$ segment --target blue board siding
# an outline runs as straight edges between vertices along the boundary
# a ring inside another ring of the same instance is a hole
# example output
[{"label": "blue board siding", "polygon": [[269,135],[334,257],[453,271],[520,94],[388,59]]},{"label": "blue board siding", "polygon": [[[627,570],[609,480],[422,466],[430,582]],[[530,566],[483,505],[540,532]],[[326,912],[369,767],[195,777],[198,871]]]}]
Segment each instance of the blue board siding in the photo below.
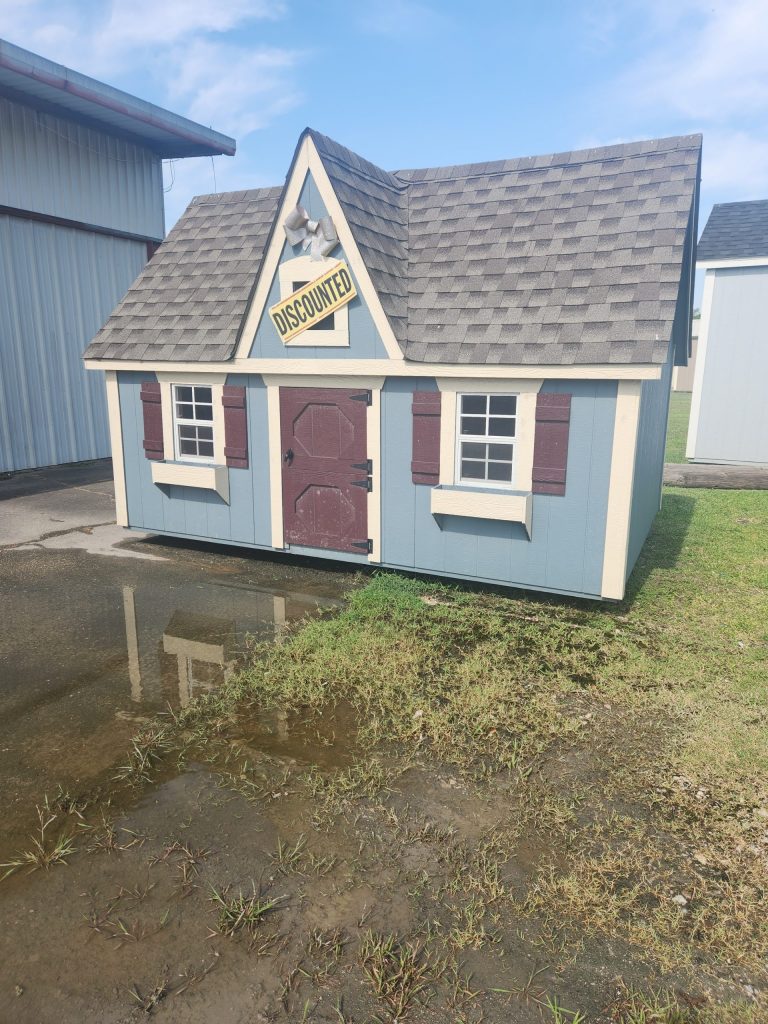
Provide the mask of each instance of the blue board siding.
[{"label": "blue board siding", "polygon": [[[276,272],[250,352],[250,358],[320,359],[377,358],[387,358],[387,353],[368,309],[359,294],[348,304],[350,345],[346,347],[320,347],[309,344],[284,346],[268,314],[268,309],[280,300],[279,280]],[[308,175],[300,196],[300,204],[309,212],[311,219],[320,219],[328,215],[312,177]],[[285,241],[279,263],[290,260],[305,254],[300,246],[292,247]],[[335,259],[346,259],[344,250],[338,247],[331,256]],[[312,332],[304,332],[299,338],[311,340],[313,336]],[[352,274],[356,289],[360,292],[360,283]],[[277,230],[283,232],[282,226],[278,225]]]},{"label": "blue board siding", "polygon": [[673,346],[670,351],[660,379],[656,381],[644,381],[642,385],[632,493],[626,576],[628,578],[659,510],[661,501],[664,461],[673,358]]},{"label": "blue board siding", "polygon": [[435,389],[435,381],[389,379],[382,395],[382,478],[383,562],[390,566],[595,596],[600,594],[616,393],[616,382],[546,382],[543,390],[567,392],[573,395],[569,444],[567,488],[565,497],[535,495],[533,501],[532,540],[528,539],[522,524],[444,516],[441,523],[430,512],[430,487],[411,484],[411,395],[414,390]]},{"label": "blue board siding", "polygon": [[152,482],[150,461],[146,459],[143,450],[143,416],[140,395],[141,381],[156,379],[152,373],[131,373],[120,371],[118,375],[129,525],[138,528],[229,543],[270,547],[270,493],[268,463],[266,389],[260,377],[229,375],[227,383],[246,386],[249,442],[249,469],[229,468],[230,501],[228,505],[216,492],[195,488],[157,485]]},{"label": "blue board siding", "polygon": [[[595,597],[600,594],[616,391],[615,382],[547,382],[543,388],[573,394],[566,496],[534,495],[531,541],[521,524],[450,516],[434,517],[430,510],[430,487],[411,483],[412,391],[437,389],[434,379],[388,379],[382,393],[382,566]],[[143,421],[140,396],[141,381],[155,379],[151,373],[118,373],[123,431],[129,526],[165,533],[265,549],[270,548],[268,449],[266,390],[259,376],[230,376],[228,382],[247,386],[250,466],[247,470],[230,469],[230,505],[212,491],[153,485],[150,464],[143,454]],[[335,554],[303,548],[291,548],[291,552],[367,564],[366,556]]]}]

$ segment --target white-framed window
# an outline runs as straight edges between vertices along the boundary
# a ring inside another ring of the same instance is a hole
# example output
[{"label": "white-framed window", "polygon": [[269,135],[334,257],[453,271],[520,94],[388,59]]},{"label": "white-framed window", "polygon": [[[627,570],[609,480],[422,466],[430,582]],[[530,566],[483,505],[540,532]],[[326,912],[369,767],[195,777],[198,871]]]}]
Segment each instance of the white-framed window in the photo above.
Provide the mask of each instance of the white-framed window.
[{"label": "white-framed window", "polygon": [[214,462],[213,388],[209,385],[172,384],[175,457],[180,461]]},{"label": "white-framed window", "polygon": [[488,487],[512,488],[514,480],[515,461],[514,456],[517,431],[517,394],[467,393],[457,395],[456,481],[466,484]]},{"label": "white-framed window", "polygon": [[[349,313],[347,305],[343,305],[289,341],[282,343],[289,347],[349,347]],[[314,280],[338,263],[337,259],[326,257],[315,261],[307,254],[285,261],[278,266],[278,276],[281,300],[287,298],[304,285]]]}]

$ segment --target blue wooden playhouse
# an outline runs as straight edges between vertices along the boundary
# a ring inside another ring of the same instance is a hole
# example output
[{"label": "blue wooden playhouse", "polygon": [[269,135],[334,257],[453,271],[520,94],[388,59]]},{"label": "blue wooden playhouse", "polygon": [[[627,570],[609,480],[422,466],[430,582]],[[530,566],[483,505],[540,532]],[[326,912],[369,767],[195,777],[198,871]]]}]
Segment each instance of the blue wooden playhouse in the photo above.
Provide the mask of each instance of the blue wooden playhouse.
[{"label": "blue wooden playhouse", "polygon": [[695,254],[701,137],[670,138],[548,156],[388,173],[310,129],[300,138],[284,187],[196,198],[85,353],[88,368],[106,370],[118,518],[124,526],[173,535],[595,598],[619,599],[659,507],[671,368],[687,362]]}]

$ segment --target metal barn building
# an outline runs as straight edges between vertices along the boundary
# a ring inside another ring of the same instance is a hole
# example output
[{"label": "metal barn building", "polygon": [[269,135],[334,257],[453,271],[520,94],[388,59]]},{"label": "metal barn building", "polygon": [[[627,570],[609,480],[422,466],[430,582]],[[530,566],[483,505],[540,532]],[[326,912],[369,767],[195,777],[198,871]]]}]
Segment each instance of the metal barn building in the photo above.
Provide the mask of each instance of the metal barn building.
[{"label": "metal barn building", "polygon": [[768,465],[768,407],[765,384],[768,373],[768,346],[765,327],[768,304],[768,200],[715,204],[699,242],[697,267],[705,272],[702,300],[698,353],[694,377],[686,457],[696,462],[722,464]]},{"label": "metal barn building", "polygon": [[110,446],[103,374],[85,373],[81,354],[164,237],[162,159],[235,153],[234,140],[95,80],[0,40],[0,473],[109,456]]}]

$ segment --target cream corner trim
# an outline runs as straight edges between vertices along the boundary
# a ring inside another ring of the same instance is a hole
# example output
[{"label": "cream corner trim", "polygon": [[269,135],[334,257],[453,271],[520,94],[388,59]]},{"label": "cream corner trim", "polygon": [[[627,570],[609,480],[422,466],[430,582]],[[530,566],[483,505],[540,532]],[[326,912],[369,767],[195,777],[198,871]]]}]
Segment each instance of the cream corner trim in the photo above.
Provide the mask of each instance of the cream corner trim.
[{"label": "cream corner trim", "polygon": [[[288,298],[294,290],[294,283],[298,280],[312,281],[337,264],[338,260],[328,257],[316,261],[306,254],[279,264],[278,273],[281,299]],[[344,305],[334,311],[334,328],[330,330],[306,330],[288,342],[284,342],[285,346],[290,348],[311,347],[349,347],[349,317],[348,306]]]},{"label": "cream corner trim", "polygon": [[685,456],[689,459],[695,458],[700,414],[701,402],[710,327],[712,306],[716,275],[714,271],[708,270],[705,275],[702,297],[701,314],[699,328],[698,346],[694,371],[694,377]]},{"label": "cream corner trim", "polygon": [[[292,175],[287,185],[282,205],[277,214],[276,224],[281,225],[287,213],[297,205],[307,172],[311,172],[315,184],[337,231],[342,249],[359,286],[360,294],[366,303],[390,360],[402,361],[404,357],[360,253],[329,178],[312,139],[306,136],[296,157]],[[237,360],[247,358],[264,311],[273,279],[277,270],[285,239],[280,228],[273,232],[271,243],[265,255],[259,281],[245,319],[245,324],[236,355]]]},{"label": "cream corner trim", "polygon": [[127,501],[119,390],[116,370],[107,370],[106,375],[106,390],[110,438],[113,468],[116,515],[117,525],[128,527]]},{"label": "cream corner trim", "polygon": [[445,388],[445,382],[438,379],[437,384],[441,394],[440,423],[440,450],[439,483],[448,486],[454,484],[456,455],[457,392],[455,388]]},{"label": "cream corner trim", "polygon": [[436,383],[442,395],[440,430],[440,465],[439,484],[448,486],[456,483],[456,439],[458,431],[458,406],[457,395],[461,393],[507,393],[516,394],[518,398],[514,460],[514,477],[512,488],[525,492],[531,490],[537,395],[543,383],[543,378],[533,378],[525,379],[509,377],[502,380],[497,377],[477,378],[450,378],[439,376]]},{"label": "cream corner trim", "polygon": [[212,490],[216,491],[228,504],[229,500],[229,483],[228,470],[225,465],[215,465],[152,461],[151,470],[153,483],[191,487]]},{"label": "cream corner trim", "polygon": [[271,542],[273,548],[283,549],[285,545],[284,540],[282,472],[282,440],[281,436],[279,383],[265,378],[267,389],[268,419],[268,453],[269,463]]},{"label": "cream corner trim", "polygon": [[507,493],[500,490],[494,493],[467,487],[445,489],[439,486],[430,491],[430,507],[432,513],[515,522],[523,523],[530,540],[531,534],[532,504],[532,494]]},{"label": "cream corner trim", "polygon": [[625,590],[632,497],[642,382],[624,381],[618,385],[611,463],[601,593],[602,598],[622,600]]}]

